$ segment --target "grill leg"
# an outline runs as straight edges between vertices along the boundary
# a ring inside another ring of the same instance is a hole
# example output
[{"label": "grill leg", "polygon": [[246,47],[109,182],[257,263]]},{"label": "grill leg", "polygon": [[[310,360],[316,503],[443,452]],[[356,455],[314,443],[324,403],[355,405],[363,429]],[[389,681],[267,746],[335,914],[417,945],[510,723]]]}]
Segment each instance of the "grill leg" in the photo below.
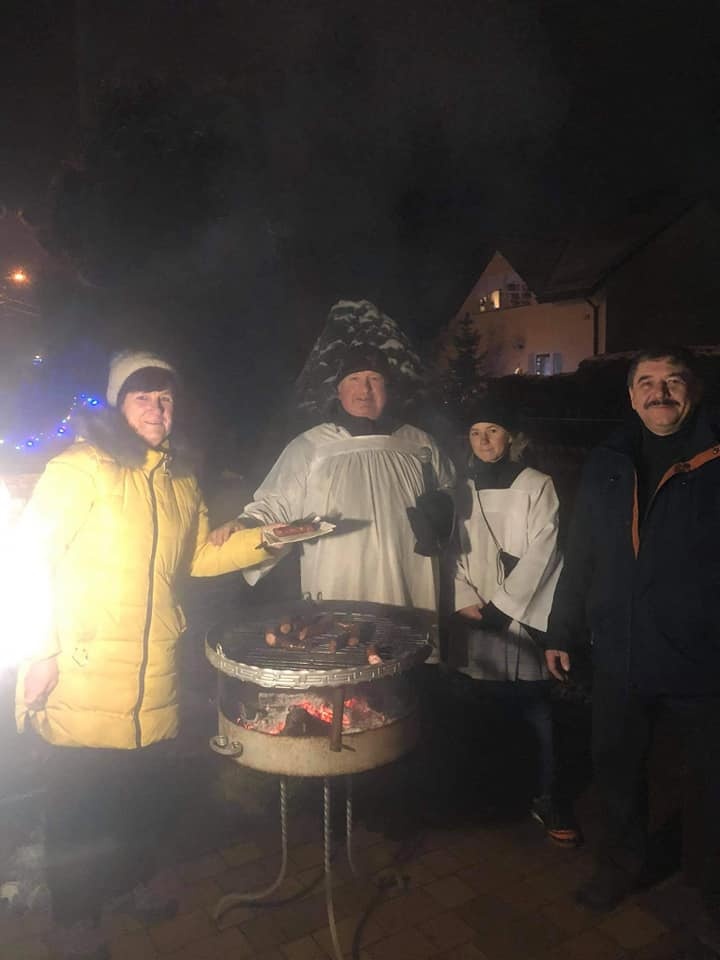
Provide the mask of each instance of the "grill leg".
[{"label": "grill leg", "polygon": [[342,725],[344,709],[345,690],[344,686],[331,688],[331,698],[333,713],[331,727],[329,736],[330,740],[329,749],[334,752],[340,752],[342,749]]},{"label": "grill leg", "polygon": [[342,960],[343,954],[339,942],[335,920],[332,883],[332,840],[331,817],[331,792],[330,779],[325,776],[323,786],[323,817],[324,839],[324,865],[326,904],[326,908],[330,932],[336,960]]},{"label": "grill leg", "polygon": [[280,812],[282,843],[282,860],[278,875],[274,882],[267,888],[256,892],[232,893],[221,898],[216,905],[213,912],[214,920],[219,920],[224,913],[236,906],[254,902],[264,899],[269,896],[279,888],[284,880],[287,868],[287,849],[288,845],[287,818],[287,777],[280,777]]},{"label": "grill leg", "polygon": [[348,862],[353,875],[358,879],[360,875],[355,864],[353,857],[352,841],[353,821],[352,779],[352,776],[348,775],[345,777],[346,783],[346,853]]}]

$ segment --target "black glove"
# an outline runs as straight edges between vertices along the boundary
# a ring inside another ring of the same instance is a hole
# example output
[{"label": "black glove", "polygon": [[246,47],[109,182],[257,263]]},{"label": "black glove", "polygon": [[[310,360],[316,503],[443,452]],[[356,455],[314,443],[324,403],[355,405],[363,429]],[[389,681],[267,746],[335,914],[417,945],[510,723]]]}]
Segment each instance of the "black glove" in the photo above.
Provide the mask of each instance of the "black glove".
[{"label": "black glove", "polygon": [[506,614],[490,602],[481,608],[482,619],[479,623],[480,629],[487,629],[499,632],[504,630],[508,627],[512,620],[510,616]]},{"label": "black glove", "polygon": [[454,527],[454,504],[450,495],[444,491],[430,491],[417,496],[415,507],[408,507],[406,512],[413,532],[416,539],[415,552],[423,556],[433,556],[441,552],[449,540]]}]

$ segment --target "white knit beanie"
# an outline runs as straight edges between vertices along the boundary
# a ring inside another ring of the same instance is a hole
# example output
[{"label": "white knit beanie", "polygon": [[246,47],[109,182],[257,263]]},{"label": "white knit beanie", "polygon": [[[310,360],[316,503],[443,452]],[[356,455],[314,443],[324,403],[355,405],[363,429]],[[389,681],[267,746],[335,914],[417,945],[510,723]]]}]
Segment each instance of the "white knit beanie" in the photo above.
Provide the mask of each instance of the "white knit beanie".
[{"label": "white knit beanie", "polygon": [[173,374],[177,373],[170,363],[156,355],[149,352],[128,350],[117,354],[111,359],[106,396],[109,405],[113,407],[117,405],[118,396],[124,384],[130,376],[139,370],[147,368],[158,368],[168,370]]}]

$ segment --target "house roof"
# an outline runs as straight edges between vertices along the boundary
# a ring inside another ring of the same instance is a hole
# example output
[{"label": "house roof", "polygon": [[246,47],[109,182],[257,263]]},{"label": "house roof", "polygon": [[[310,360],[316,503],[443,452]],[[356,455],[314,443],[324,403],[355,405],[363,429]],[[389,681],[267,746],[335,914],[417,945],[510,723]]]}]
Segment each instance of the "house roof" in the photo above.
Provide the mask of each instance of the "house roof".
[{"label": "house roof", "polygon": [[584,224],[560,236],[536,238],[507,238],[499,244],[499,249],[530,288],[540,302],[544,302],[588,296],[595,292],[614,271],[695,206],[674,202],[649,212],[634,213],[616,221]]}]

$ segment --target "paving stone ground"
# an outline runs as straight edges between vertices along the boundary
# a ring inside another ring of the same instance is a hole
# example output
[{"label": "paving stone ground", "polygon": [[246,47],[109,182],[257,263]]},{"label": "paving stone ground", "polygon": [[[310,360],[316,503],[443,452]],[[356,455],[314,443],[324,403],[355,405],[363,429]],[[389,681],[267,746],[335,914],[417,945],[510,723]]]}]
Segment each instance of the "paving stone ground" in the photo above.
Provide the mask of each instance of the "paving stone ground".
[{"label": "paving stone ground", "polygon": [[[372,960],[666,960],[688,956],[699,909],[696,893],[676,874],[603,916],[576,906],[572,890],[590,873],[596,814],[592,785],[582,778],[583,748],[577,744],[569,765],[577,765],[578,811],[588,842],[580,849],[564,849],[549,843],[523,810],[522,777],[502,780],[507,768],[522,770],[527,758],[497,730],[486,730],[462,749],[451,747],[452,727],[431,733],[419,759],[357,780],[353,847],[360,878],[354,877],[344,855],[342,785],[334,787],[337,811],[331,820],[337,832],[333,870],[335,916],[343,957]],[[213,722],[213,707],[196,703],[178,747],[171,779],[177,800],[172,849],[166,865],[179,896],[179,913],[173,920],[147,927],[109,911],[104,921],[114,960],[334,960],[323,888],[323,858],[320,784],[308,780],[290,784],[287,879],[267,904],[237,905],[217,922],[212,911],[223,894],[268,886],[276,874],[281,858],[276,780],[242,768],[209,753],[206,736]],[[8,909],[0,914],[0,960],[53,960],[52,927],[43,908],[17,915]],[[12,832],[19,843],[33,827],[33,801],[0,803],[0,820],[6,853]],[[9,737],[3,741],[18,788],[43,785],[19,745]],[[678,778],[672,764],[662,762],[663,777],[655,782],[659,808],[668,805]],[[568,735],[582,741],[585,719],[578,715],[565,718]],[[489,741],[496,745],[491,764],[482,751]],[[11,784],[5,779],[2,796],[11,798]],[[438,757],[437,739],[448,747]],[[478,726],[490,720],[478,715]]]}]

